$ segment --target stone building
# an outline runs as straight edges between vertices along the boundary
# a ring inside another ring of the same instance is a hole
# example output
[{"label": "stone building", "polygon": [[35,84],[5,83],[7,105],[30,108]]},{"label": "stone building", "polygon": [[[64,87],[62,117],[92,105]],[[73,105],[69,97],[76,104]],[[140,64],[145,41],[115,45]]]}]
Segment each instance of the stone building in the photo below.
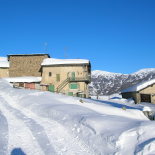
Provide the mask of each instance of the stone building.
[{"label": "stone building", "polygon": [[0,57],[0,78],[9,77],[9,63],[6,57]]},{"label": "stone building", "polygon": [[3,59],[1,60],[0,58],[0,77],[10,77],[5,80],[7,80],[15,86],[13,87],[17,87],[31,89],[39,89],[54,92],[66,94],[71,96],[88,97],[89,97],[88,86],[90,82],[91,78],[91,65],[89,60],[77,59],[57,59],[49,58],[51,57],[47,54],[14,54],[12,55],[8,55],[8,58]]},{"label": "stone building", "polygon": [[91,71],[91,67],[90,62],[89,60],[73,59],[59,59],[47,58],[46,60],[45,58],[42,64],[42,79],[41,83],[43,91],[44,90],[49,90],[49,91],[61,93],[66,94],[71,96],[88,97],[88,83],[90,83]]},{"label": "stone building", "polygon": [[8,59],[10,64],[9,72],[9,76],[12,77],[29,76],[41,76],[41,65],[42,61],[46,58],[47,58],[51,57],[47,54],[16,54],[14,55],[8,55]]},{"label": "stone building", "polygon": [[126,89],[121,92],[122,96],[122,97],[127,99],[130,98],[134,99],[135,103],[146,102],[155,104],[155,79],[154,79],[152,80],[151,80],[137,84],[131,87]]}]

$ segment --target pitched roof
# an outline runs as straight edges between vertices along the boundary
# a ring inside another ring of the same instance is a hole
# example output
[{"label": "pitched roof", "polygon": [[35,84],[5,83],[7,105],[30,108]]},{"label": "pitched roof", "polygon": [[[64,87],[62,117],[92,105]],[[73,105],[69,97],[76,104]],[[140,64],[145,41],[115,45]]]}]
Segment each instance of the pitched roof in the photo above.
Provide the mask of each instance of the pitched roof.
[{"label": "pitched roof", "polygon": [[141,90],[147,87],[153,85],[151,84],[155,84],[155,79],[153,79],[151,80],[139,83],[135,85],[133,85],[133,86],[128,88],[121,91],[122,93],[129,92],[136,92]]},{"label": "pitched roof", "polygon": [[9,60],[8,62],[7,57],[0,57],[0,68],[9,68]]},{"label": "pitched roof", "polygon": [[47,58],[45,59],[44,59],[41,65],[44,66],[49,66],[58,65],[62,65],[67,64],[65,65],[71,64],[75,64],[73,65],[80,64],[88,64],[91,62],[89,60],[81,59],[57,59],[51,58]]}]

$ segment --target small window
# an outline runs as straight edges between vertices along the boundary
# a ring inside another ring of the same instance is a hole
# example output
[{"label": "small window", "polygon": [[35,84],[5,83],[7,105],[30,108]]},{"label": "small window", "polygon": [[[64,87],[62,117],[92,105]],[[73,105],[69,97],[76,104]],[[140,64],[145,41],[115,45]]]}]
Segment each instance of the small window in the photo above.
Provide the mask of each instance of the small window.
[{"label": "small window", "polygon": [[49,71],[49,77],[53,76],[52,75],[51,71],[50,73]]}]

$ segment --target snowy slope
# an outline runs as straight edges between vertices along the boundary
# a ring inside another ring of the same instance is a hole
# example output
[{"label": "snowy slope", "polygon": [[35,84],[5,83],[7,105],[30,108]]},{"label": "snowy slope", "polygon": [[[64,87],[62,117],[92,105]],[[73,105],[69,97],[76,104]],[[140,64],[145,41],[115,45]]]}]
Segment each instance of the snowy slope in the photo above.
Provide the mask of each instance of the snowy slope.
[{"label": "snowy slope", "polygon": [[[155,122],[148,120],[143,114],[141,110],[143,106],[135,107],[128,101],[121,99],[112,99],[101,101],[97,101],[89,99],[83,99],[82,101],[78,98],[61,95],[48,92],[44,92],[32,90],[17,89],[13,88],[4,81],[0,80],[0,85],[0,155],[8,155],[16,151],[23,152],[27,155],[56,155],[54,154],[63,155],[103,155],[115,154],[119,155],[130,154],[155,154]],[[126,106],[126,110],[122,109]]]},{"label": "snowy slope", "polygon": [[132,86],[143,81],[148,81],[146,80],[154,79],[155,77],[155,68],[147,68],[149,69],[144,69],[140,70],[137,72],[130,74],[113,73],[102,71],[96,70],[98,71],[92,71],[92,84],[91,82],[89,89],[90,87],[90,94],[93,95],[99,94],[100,95],[107,95],[111,94],[118,93],[122,90]]}]

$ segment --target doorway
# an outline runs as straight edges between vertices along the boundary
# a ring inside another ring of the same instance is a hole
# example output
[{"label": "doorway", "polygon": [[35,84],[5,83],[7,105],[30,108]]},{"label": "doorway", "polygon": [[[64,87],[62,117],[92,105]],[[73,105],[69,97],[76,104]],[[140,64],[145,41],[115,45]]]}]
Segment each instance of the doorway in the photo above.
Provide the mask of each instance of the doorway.
[{"label": "doorway", "polygon": [[151,95],[149,94],[140,94],[141,102],[147,102],[151,103]]}]

